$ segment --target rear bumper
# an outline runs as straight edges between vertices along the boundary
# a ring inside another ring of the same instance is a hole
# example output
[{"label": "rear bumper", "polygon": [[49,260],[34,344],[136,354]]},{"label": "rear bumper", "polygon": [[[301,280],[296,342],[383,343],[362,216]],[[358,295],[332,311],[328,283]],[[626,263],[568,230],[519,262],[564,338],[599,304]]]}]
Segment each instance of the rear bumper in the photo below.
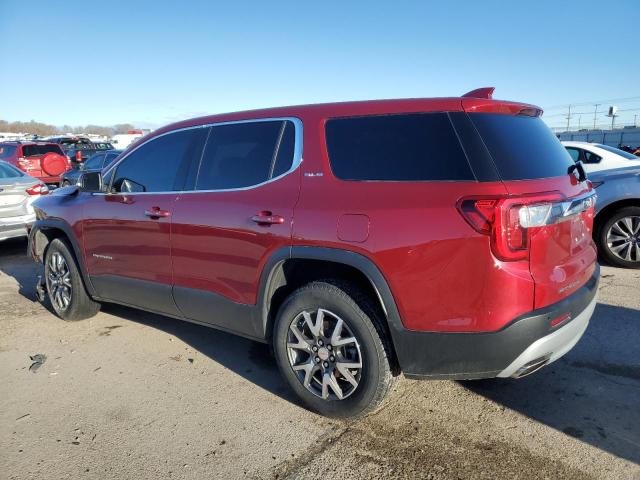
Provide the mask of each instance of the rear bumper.
[{"label": "rear bumper", "polygon": [[[499,331],[483,333],[445,333],[396,330],[391,332],[402,372],[409,378],[435,378],[468,379],[519,376],[530,373],[540,367],[556,360],[569,351],[578,341],[585,331],[595,307],[600,270],[598,265],[593,276],[583,287],[562,301],[519,317]],[[568,313],[570,317],[556,328],[552,328],[550,321]]]},{"label": "rear bumper", "polygon": [[24,216],[5,218],[0,218],[0,240],[24,236],[28,235],[29,226],[35,221],[35,214],[24,215]]}]

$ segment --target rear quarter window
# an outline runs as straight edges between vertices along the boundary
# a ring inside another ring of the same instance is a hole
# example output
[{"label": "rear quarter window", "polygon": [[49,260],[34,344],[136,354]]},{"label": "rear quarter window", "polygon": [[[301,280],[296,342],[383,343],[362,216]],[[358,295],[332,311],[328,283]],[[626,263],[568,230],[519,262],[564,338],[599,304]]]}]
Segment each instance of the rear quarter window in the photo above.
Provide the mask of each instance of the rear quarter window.
[{"label": "rear quarter window", "polygon": [[423,113],[342,118],[328,120],[326,124],[326,141],[332,171],[337,178],[345,180],[380,181],[476,181],[447,113]]},{"label": "rear quarter window", "polygon": [[470,113],[469,116],[477,129],[491,155],[500,176],[504,180],[518,180],[547,178],[567,175],[569,167],[574,164],[572,157],[557,138],[539,117],[517,116],[498,114]]}]

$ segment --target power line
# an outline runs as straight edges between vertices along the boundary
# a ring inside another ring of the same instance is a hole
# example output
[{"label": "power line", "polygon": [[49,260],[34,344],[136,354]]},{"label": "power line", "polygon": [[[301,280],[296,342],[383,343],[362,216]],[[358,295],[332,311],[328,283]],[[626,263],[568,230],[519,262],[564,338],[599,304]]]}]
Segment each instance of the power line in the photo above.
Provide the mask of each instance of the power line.
[{"label": "power line", "polygon": [[590,101],[586,102],[574,102],[567,104],[556,105],[545,107],[545,110],[549,110],[559,108],[566,108],[570,106],[574,107],[577,106],[583,106],[599,104],[610,103],[621,103],[629,101],[640,100],[640,96],[634,96],[636,97],[617,98],[601,100]]}]

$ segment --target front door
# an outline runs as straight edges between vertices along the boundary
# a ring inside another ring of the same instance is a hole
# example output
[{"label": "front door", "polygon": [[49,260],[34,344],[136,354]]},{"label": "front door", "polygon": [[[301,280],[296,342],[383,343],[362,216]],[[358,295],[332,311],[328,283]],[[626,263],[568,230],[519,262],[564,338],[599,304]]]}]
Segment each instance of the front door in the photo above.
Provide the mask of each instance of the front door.
[{"label": "front door", "polygon": [[270,255],[279,248],[290,245],[294,206],[298,197],[300,181],[298,165],[301,157],[301,127],[296,119],[275,119],[251,122],[242,122],[211,127],[193,190],[181,194],[175,203],[172,219],[172,252],[174,279],[174,297],[178,307],[185,317],[250,336],[261,336],[259,314],[255,308],[261,273]]},{"label": "front door", "polygon": [[171,315],[180,315],[171,296],[172,279],[170,238],[172,217],[177,197],[190,168],[200,157],[205,131],[201,128],[178,131],[153,138],[130,153],[105,174],[106,193],[93,194],[85,203],[83,216],[84,246],[87,269],[91,282],[100,298]]}]

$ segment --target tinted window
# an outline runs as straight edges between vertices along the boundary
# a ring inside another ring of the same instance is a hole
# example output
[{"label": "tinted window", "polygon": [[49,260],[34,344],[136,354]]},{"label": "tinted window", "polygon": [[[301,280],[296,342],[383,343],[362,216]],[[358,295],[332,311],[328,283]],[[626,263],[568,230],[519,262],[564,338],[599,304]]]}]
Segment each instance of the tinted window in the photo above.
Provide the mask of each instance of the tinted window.
[{"label": "tinted window", "polygon": [[0,162],[0,178],[15,178],[24,176],[24,174],[19,170],[6,163]]},{"label": "tinted window", "polygon": [[516,116],[497,114],[473,113],[469,115],[485,143],[491,155],[501,177],[506,180],[537,179],[567,175],[568,169],[574,162],[566,150],[555,136],[539,117]]},{"label": "tinted window", "polygon": [[114,159],[116,159],[119,154],[120,153],[109,153],[105,155],[105,161],[104,159],[103,166],[105,167],[111,164]]},{"label": "tinted window", "polygon": [[326,128],[327,144],[331,166],[336,177],[346,180],[426,181],[449,180],[474,180],[472,172],[446,112],[423,114],[393,115],[335,119],[328,121]]},{"label": "tinted window", "polygon": [[601,157],[594,153],[586,150],[584,150],[584,163],[591,164],[599,163],[601,161]]},{"label": "tinted window", "polygon": [[162,192],[180,190],[184,179],[184,171],[188,168],[191,161],[196,161],[201,151],[204,129],[190,129],[169,134],[159,137],[143,145],[131,153],[116,167],[116,171],[113,177],[112,190],[116,192]]},{"label": "tinted window", "polygon": [[576,162],[578,161],[580,156],[580,152],[578,149],[569,147],[566,147],[566,149],[570,155],[574,162]]},{"label": "tinted window", "polygon": [[47,153],[56,153],[62,155],[63,153],[58,145],[25,145],[22,147],[23,155],[26,157],[34,156],[43,155]]},{"label": "tinted window", "polygon": [[85,169],[89,170],[93,170],[102,168],[102,164],[104,159],[104,155],[102,154],[96,154],[98,155],[94,155],[87,160],[85,161],[84,165]]},{"label": "tinted window", "polygon": [[278,149],[275,163],[273,167],[272,177],[277,177],[288,171],[291,167],[294,159],[295,139],[295,127],[293,123],[288,121],[284,123],[284,128]]},{"label": "tinted window", "polygon": [[11,157],[15,154],[16,150],[15,146],[4,145],[0,145],[0,158],[7,158]]},{"label": "tinted window", "polygon": [[[293,154],[286,136],[289,130],[295,134],[292,122],[274,121],[266,121],[212,126],[197,177],[196,190],[217,190],[247,187],[259,184],[289,169],[293,158]],[[283,155],[278,160],[280,148]],[[282,130],[284,123],[289,124]]]}]

